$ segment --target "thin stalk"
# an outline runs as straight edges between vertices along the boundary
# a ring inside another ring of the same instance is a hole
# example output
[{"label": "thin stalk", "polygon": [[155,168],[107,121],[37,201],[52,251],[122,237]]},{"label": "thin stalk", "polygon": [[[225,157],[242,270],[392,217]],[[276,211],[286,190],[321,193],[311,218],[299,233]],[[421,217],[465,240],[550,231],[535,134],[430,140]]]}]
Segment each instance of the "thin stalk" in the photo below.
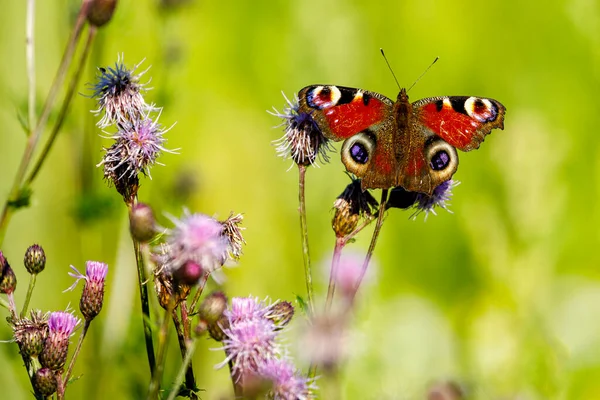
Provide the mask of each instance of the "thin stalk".
[{"label": "thin stalk", "polygon": [[146,349],[151,375],[154,375],[156,367],[156,362],[154,349],[150,313],[148,297],[147,278],[144,258],[141,249],[141,244],[136,239],[132,237],[133,244],[136,260],[138,275],[138,283],[140,290],[140,296],[142,312],[142,316]]},{"label": "thin stalk", "polygon": [[35,34],[35,0],[28,0],[27,3],[26,28],[26,55],[27,65],[28,87],[28,124],[30,131],[35,125],[35,119],[36,115],[35,108],[36,94],[35,55],[35,40],[34,42]]},{"label": "thin stalk", "polygon": [[[168,341],[168,335],[169,331],[168,327],[169,321],[176,307],[175,296],[177,294],[173,293],[170,298],[169,303],[166,310],[158,332],[158,345],[156,366],[149,385],[148,395],[147,399],[150,400],[158,399],[161,381],[164,368],[166,352]],[[177,287],[175,282],[173,288]]]},{"label": "thin stalk", "polygon": [[189,308],[191,311],[192,315],[196,312],[195,309],[201,295],[204,289],[208,279],[209,275],[203,275],[200,281],[199,286],[195,294],[190,307]]},{"label": "thin stalk", "polygon": [[191,360],[197,346],[197,340],[195,339],[191,341],[187,347],[187,350],[181,366],[176,377],[173,388],[171,391],[167,400],[174,400],[178,393],[179,393],[179,389],[185,377],[187,377],[189,366],[191,366]]},{"label": "thin stalk", "polygon": [[84,340],[92,320],[86,320],[83,327],[77,346],[74,352],[67,370],[64,377],[62,387],[63,388],[62,393],[58,392],[58,400],[62,399],[64,396],[64,390],[66,387],[70,378],[75,363],[82,346]]},{"label": "thin stalk", "polygon": [[10,306],[8,302],[5,300],[1,298],[0,299],[0,306],[1,306],[9,310],[10,310]]},{"label": "thin stalk", "polygon": [[14,292],[7,294],[9,306],[9,308],[12,320],[16,320],[17,318],[17,312],[15,303],[14,298]]},{"label": "thin stalk", "polygon": [[386,209],[386,205],[388,197],[388,189],[383,189],[380,202],[378,216],[376,224],[366,256],[362,266],[361,272],[352,295],[351,302],[353,302],[355,296],[365,275],[371,258],[373,254],[382,225],[384,220],[384,216]]},{"label": "thin stalk", "polygon": [[[184,318],[184,306],[185,302],[180,303],[180,310],[182,315],[180,320],[177,315],[176,310],[173,311],[172,316],[173,321],[176,331],[181,354],[184,361],[188,350],[188,336],[186,336],[186,322],[187,314]],[[196,386],[195,378],[191,364],[189,364],[185,376],[186,388],[190,393],[194,393]]]},{"label": "thin stalk", "polygon": [[[228,362],[228,366],[230,373],[231,380],[233,385],[235,398],[239,399],[243,398],[243,393],[242,386],[235,376],[233,370],[234,372],[233,360],[230,359]],[[229,357],[229,354],[227,350],[225,350],[226,356]]]},{"label": "thin stalk", "polygon": [[80,57],[76,71],[71,80],[57,119],[40,155],[37,159],[32,171],[26,180],[24,186],[26,187],[30,185],[36,177],[48,155],[53,144],[63,124],[69,109],[72,100],[82,74],[85,69],[85,65],[89,54],[91,50],[93,42],[97,32],[97,28],[93,26],[90,26],[87,38],[83,52]]},{"label": "thin stalk", "polygon": [[305,179],[307,167],[304,165],[298,165],[299,171],[299,209],[302,243],[305,278],[307,290],[307,301],[310,314],[314,316],[313,288],[312,279],[311,263],[309,250],[309,246],[305,199]]},{"label": "thin stalk", "polygon": [[327,313],[330,311],[334,296],[335,292],[335,288],[337,276],[337,271],[341,255],[342,250],[347,242],[344,237],[340,238],[336,238],[336,242],[332,259],[329,281],[328,289],[325,308],[325,312]]},{"label": "thin stalk", "polygon": [[67,72],[71,63],[75,49],[85,22],[90,1],[85,0],[82,4],[74,27],[72,31],[58,69],[36,125],[29,127],[30,131],[22,157],[8,196],[5,202],[0,219],[0,245],[3,241],[9,220],[10,220],[15,209],[15,205],[22,193],[22,183],[41,135],[45,127],[59,90],[62,85]]},{"label": "thin stalk", "polygon": [[37,274],[31,274],[30,277],[29,284],[26,296],[21,313],[20,312],[20,317],[23,318],[27,312],[27,311],[29,304],[35,285],[36,282]]}]

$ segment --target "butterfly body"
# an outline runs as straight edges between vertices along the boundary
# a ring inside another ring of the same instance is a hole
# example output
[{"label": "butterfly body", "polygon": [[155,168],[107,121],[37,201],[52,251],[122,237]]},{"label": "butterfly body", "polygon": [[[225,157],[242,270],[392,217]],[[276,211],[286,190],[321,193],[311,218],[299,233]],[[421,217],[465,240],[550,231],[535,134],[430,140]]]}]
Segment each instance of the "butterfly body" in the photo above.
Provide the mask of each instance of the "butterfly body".
[{"label": "butterfly body", "polygon": [[401,89],[395,102],[380,94],[359,89],[329,85],[313,85],[303,88],[299,93],[299,111],[310,114],[325,137],[337,141],[344,140],[341,152],[341,158],[347,170],[361,179],[363,189],[402,187],[407,190],[431,195],[437,186],[452,177],[458,166],[457,148],[464,151],[476,149],[493,128],[503,129],[505,107],[496,100],[469,96],[433,97],[411,103],[405,89]]}]

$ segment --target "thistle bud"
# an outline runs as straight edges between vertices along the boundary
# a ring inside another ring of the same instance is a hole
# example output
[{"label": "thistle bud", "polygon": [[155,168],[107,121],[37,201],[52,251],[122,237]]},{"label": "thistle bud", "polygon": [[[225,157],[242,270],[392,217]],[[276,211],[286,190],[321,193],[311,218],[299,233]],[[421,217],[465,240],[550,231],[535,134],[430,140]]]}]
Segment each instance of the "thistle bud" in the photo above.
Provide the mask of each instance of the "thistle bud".
[{"label": "thistle bud", "polygon": [[143,203],[138,203],[134,205],[129,214],[130,226],[130,231],[133,237],[140,242],[144,243],[150,241],[154,236],[156,232],[155,225],[155,219],[151,207]]},{"label": "thistle bud", "polygon": [[48,319],[48,335],[44,343],[44,347],[40,355],[40,363],[45,367],[55,371],[59,370],[63,368],[67,360],[69,340],[75,328],[81,322],[69,312],[53,312]]},{"label": "thistle bud", "polygon": [[86,321],[90,321],[96,317],[102,309],[104,293],[105,280],[108,269],[107,264],[94,261],[88,261],[86,264],[86,270],[85,283],[80,302],[80,310]]},{"label": "thistle bud", "polygon": [[31,274],[38,274],[44,270],[46,262],[46,258],[45,253],[42,247],[36,244],[34,244],[28,248],[25,254],[24,259],[24,265],[27,271]]},{"label": "thistle bud", "polygon": [[337,198],[334,203],[335,213],[332,222],[332,227],[337,237],[342,238],[352,233],[356,228],[361,217],[371,218],[373,215],[373,210],[379,205],[373,196],[367,191],[362,191],[361,182],[359,179],[352,179],[352,181]]},{"label": "thistle bud", "polygon": [[195,262],[191,261],[187,261],[181,266],[177,269],[173,271],[173,276],[176,281],[188,285],[192,285],[196,284],[205,273],[201,265]]},{"label": "thistle bud", "polygon": [[460,400],[466,398],[462,388],[456,383],[451,381],[450,381],[433,384],[428,390],[427,396],[427,400]]},{"label": "thistle bud", "polygon": [[91,4],[89,6],[87,18],[90,25],[97,27],[101,27],[107,23],[111,20],[115,10],[117,4],[117,0],[91,0]]},{"label": "thistle bud", "polygon": [[7,260],[3,256],[2,252],[0,252],[0,288],[0,293],[8,294],[12,294],[16,288],[17,281],[14,272],[10,266]]},{"label": "thistle bud", "polygon": [[208,324],[208,330],[210,337],[219,342],[224,340],[227,336],[224,331],[229,328],[230,324],[228,318],[223,314],[217,321],[212,323]]},{"label": "thistle bud", "polygon": [[21,355],[25,358],[37,357],[42,351],[44,346],[44,342],[48,334],[48,326],[47,324],[48,314],[43,314],[39,311],[35,311],[31,310],[31,319],[26,318],[20,319],[15,322],[13,326],[13,336],[15,341],[19,347]]},{"label": "thistle bud", "polygon": [[200,319],[205,321],[210,324],[215,322],[219,320],[223,314],[227,307],[227,298],[223,292],[218,291],[212,293],[205,297],[199,308],[199,315]]},{"label": "thistle bud", "polygon": [[41,368],[34,374],[33,379],[33,386],[36,393],[44,397],[48,397],[55,393],[57,389],[57,378],[55,372],[48,368]]},{"label": "thistle bud", "polygon": [[294,307],[290,302],[286,301],[282,301],[273,305],[264,317],[273,321],[277,328],[282,328],[290,322],[294,314]]}]

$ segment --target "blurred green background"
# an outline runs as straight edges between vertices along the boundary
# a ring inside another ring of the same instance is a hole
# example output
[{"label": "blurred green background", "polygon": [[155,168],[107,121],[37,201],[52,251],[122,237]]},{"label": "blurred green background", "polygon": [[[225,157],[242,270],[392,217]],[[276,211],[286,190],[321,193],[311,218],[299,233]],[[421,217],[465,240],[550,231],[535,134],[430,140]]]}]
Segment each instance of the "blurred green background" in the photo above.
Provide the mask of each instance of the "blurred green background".
[{"label": "blurred green background", "polygon": [[[304,289],[297,209],[297,171],[276,156],[271,141],[280,137],[279,121],[264,110],[284,107],[281,90],[289,96],[308,84],[328,83],[369,89],[395,99],[398,90],[378,50],[383,46],[402,86],[410,86],[437,55],[441,59],[410,92],[412,100],[439,95],[477,95],[499,99],[507,108],[505,131],[494,131],[478,151],[461,155],[451,213],[409,220],[410,213],[394,209],[387,217],[376,253],[376,279],[361,291],[341,375],[342,399],[419,399],[433,381],[456,380],[476,399],[600,399],[600,322],[599,219],[600,158],[594,156],[598,143],[600,71],[600,4],[595,0],[481,2],[387,1],[190,1],[178,7],[148,0],[120,2],[112,22],[100,31],[83,81],[92,81],[97,66],[113,65],[120,53],[129,67],[144,59],[152,89],[145,98],[164,107],[160,122],[174,128],[166,135],[169,149],[179,148],[179,155],[165,154],[141,187],[139,198],[153,206],[162,224],[170,226],[165,214],[180,215],[184,208],[224,218],[232,211],[244,213],[246,248],[238,267],[227,269],[224,287],[229,296],[258,296],[291,300]],[[126,210],[115,190],[106,186],[99,168],[102,146],[110,144],[94,126],[93,101],[79,94],[53,152],[34,186],[33,204],[13,217],[2,250],[18,275],[17,304],[22,304],[28,279],[20,260],[31,243],[41,243],[49,259],[33,297],[32,306],[53,311],[78,306],[80,291],[62,293],[71,283],[69,264],[83,269],[85,260],[102,260],[110,265],[104,309],[93,324],[74,373],[83,377],[69,389],[67,398],[141,398],[147,389],[148,369],[143,343],[135,267],[127,227]],[[0,199],[6,197],[26,141],[15,115],[26,112],[25,2],[4,1],[0,21]],[[309,170],[307,188],[308,223],[319,298],[324,298],[326,273],[317,268],[329,259],[335,241],[330,226],[332,202],[348,182],[336,154],[330,164]],[[36,17],[37,98],[46,97],[80,1],[38,1]],[[224,358],[214,342],[201,340],[194,362],[199,387],[205,388],[204,400],[231,395],[227,371],[212,368]],[[31,399],[29,383],[15,344],[0,345],[0,399]],[[173,341],[165,381],[170,382],[181,359]],[[287,335],[292,357],[298,354],[295,338],[303,325],[300,317]],[[353,248],[365,252],[371,232],[366,230]],[[12,338],[8,323],[0,326],[1,340]],[[82,81],[79,93],[90,93]]]}]

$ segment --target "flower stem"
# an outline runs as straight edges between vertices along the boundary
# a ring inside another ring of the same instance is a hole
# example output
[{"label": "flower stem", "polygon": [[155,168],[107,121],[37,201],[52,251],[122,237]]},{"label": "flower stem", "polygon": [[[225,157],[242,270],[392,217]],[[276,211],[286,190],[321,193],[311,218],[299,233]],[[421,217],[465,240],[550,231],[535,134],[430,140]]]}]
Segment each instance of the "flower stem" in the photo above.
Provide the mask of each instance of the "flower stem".
[{"label": "flower stem", "polygon": [[191,360],[196,348],[197,344],[197,339],[193,339],[189,344],[182,364],[177,375],[172,389],[167,400],[174,400],[179,392],[179,388],[181,385],[185,377],[187,377],[189,366],[191,366]]},{"label": "flower stem", "polygon": [[35,286],[37,275],[38,274],[31,274],[30,277],[28,289],[26,296],[21,313],[20,312],[20,317],[23,318],[27,312],[27,311],[32,294]]},{"label": "flower stem", "polygon": [[203,275],[200,281],[199,286],[195,294],[190,307],[188,308],[190,309],[192,314],[196,313],[195,309],[201,295],[204,289],[208,279],[209,275],[205,274],[206,275]]},{"label": "flower stem", "polygon": [[314,315],[313,289],[312,280],[311,262],[310,258],[306,212],[305,195],[305,178],[307,167],[304,165],[298,165],[299,171],[299,208],[301,231],[304,267],[305,273],[305,278],[307,290],[307,298],[308,308],[311,315]]},{"label": "flower stem", "polygon": [[35,81],[36,83],[35,66],[35,43],[34,39],[35,25],[35,0],[28,0],[27,3],[26,30],[26,56],[27,64],[28,86],[29,93],[28,94],[28,122],[29,132],[35,125],[36,114],[35,110],[36,92]]},{"label": "flower stem", "polygon": [[145,264],[141,250],[141,244],[136,239],[132,237],[134,250],[135,254],[138,274],[138,283],[140,290],[140,296],[142,312],[142,316],[146,349],[151,375],[154,375],[156,367],[156,362],[153,341],[150,315],[146,271]]},{"label": "flower stem", "polygon": [[[185,360],[188,352],[188,346],[189,330],[186,334],[186,325],[190,325],[188,320],[186,324],[187,315],[187,311],[184,306],[185,302],[180,303],[181,321],[178,317],[176,311],[173,311],[172,316],[173,321],[176,331],[182,359]],[[193,369],[191,364],[189,364],[185,375],[185,385],[187,390],[190,394],[190,396],[195,396],[196,385]],[[197,397],[190,397],[193,398]]]},{"label": "flower stem", "polygon": [[2,212],[0,216],[0,244],[2,243],[6,232],[7,225],[13,214],[14,210],[20,206],[23,201],[20,199],[25,188],[21,186],[34,152],[50,115],[56,97],[65,77],[73,57],[75,49],[85,22],[90,1],[86,0],[82,4],[74,27],[72,31],[55,77],[45,102],[40,116],[35,127],[31,126],[26,145],[18,169],[16,173],[8,196],[4,204]]},{"label": "flower stem", "polygon": [[[168,325],[174,310],[175,310],[176,306],[175,298],[176,294],[174,292],[170,297],[169,303],[166,310],[158,332],[158,345],[156,365],[149,386],[147,399],[150,400],[158,399],[162,377],[164,369],[165,358],[168,341],[168,334],[169,332]],[[178,287],[175,283],[173,287]]]},{"label": "flower stem", "polygon": [[343,248],[347,242],[345,238],[340,238],[336,238],[336,242],[332,259],[329,281],[328,289],[325,308],[325,312],[327,313],[330,311],[334,296],[337,272],[337,267],[338,267],[341,254]]},{"label": "flower stem", "polygon": [[85,68],[85,64],[92,47],[93,42],[97,32],[97,28],[93,26],[90,26],[85,46],[83,52],[80,56],[78,66],[74,75],[71,80],[57,119],[48,139],[31,172],[25,182],[25,186],[29,186],[33,181],[35,179],[48,155],[53,144],[63,124],[69,108],[72,99],[75,92],[81,76]]},{"label": "flower stem", "polygon": [[366,256],[362,266],[361,272],[352,295],[351,302],[353,302],[355,296],[366,273],[367,268],[374,251],[381,228],[384,220],[384,216],[386,209],[386,205],[388,197],[388,189],[383,189],[380,202],[378,216],[376,224]]},{"label": "flower stem", "polygon": [[75,363],[82,346],[83,342],[88,330],[92,320],[86,320],[83,327],[77,346],[74,352],[67,370],[64,377],[62,386],[62,393],[58,393],[58,398],[60,399],[64,397],[64,388],[65,390],[69,380]]}]

